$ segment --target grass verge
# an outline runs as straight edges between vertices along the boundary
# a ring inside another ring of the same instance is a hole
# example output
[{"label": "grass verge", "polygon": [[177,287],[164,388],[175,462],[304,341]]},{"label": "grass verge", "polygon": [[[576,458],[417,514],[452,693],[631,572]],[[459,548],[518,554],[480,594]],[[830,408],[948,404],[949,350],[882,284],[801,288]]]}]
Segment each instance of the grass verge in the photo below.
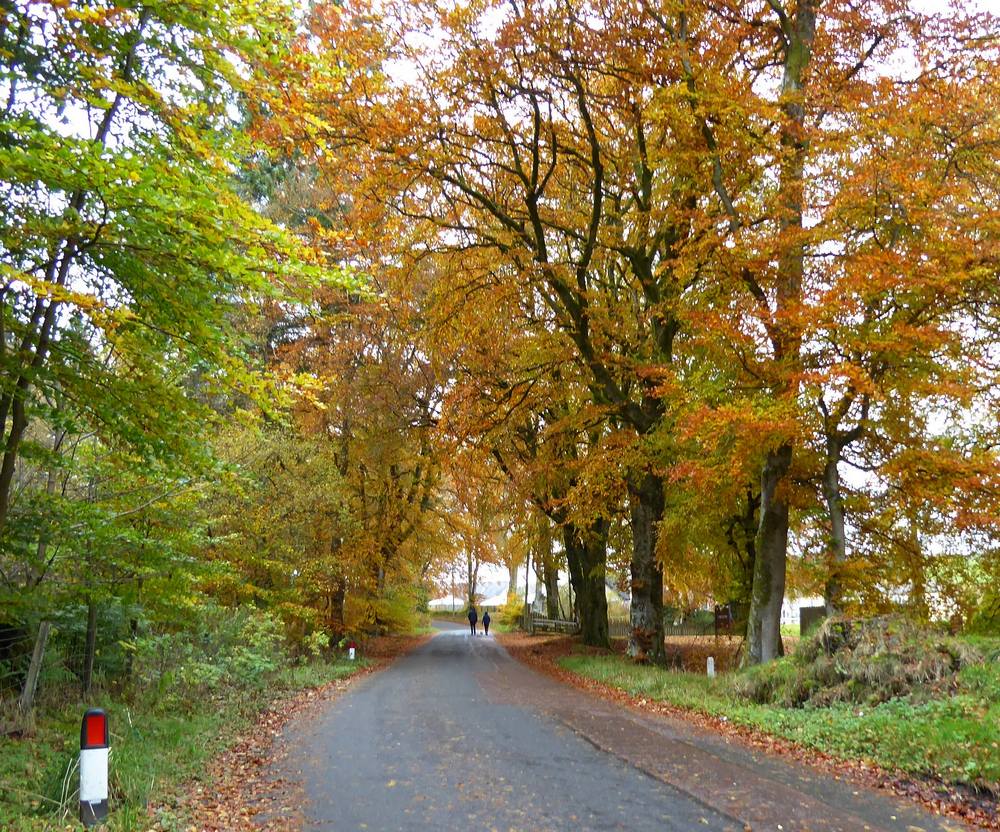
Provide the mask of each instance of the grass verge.
[{"label": "grass verge", "polygon": [[[746,702],[737,692],[743,674],[726,674],[710,680],[707,676],[636,665],[623,656],[576,653],[557,660],[560,666],[576,674],[608,685],[627,694],[726,719],[732,723],[792,741],[840,759],[869,761],[889,771],[897,770],[916,777],[936,779],[1000,793],[1000,660],[1000,641],[982,645],[994,654],[983,663],[961,669],[952,687],[936,694],[932,689],[870,705],[839,702],[823,707],[790,707]],[[791,658],[780,661],[791,664]]]}]

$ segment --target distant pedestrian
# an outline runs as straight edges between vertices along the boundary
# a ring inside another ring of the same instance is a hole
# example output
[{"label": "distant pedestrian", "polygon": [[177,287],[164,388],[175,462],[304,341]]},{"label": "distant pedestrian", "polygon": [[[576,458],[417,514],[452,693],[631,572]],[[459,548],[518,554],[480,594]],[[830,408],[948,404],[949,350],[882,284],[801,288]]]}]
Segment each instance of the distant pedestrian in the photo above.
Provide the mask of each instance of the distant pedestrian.
[{"label": "distant pedestrian", "polygon": [[476,634],[476,626],[478,618],[476,610],[474,606],[470,604],[470,608],[467,616],[469,621],[471,630],[471,633],[474,637]]},{"label": "distant pedestrian", "polygon": [[487,637],[489,634],[489,627],[491,619],[488,610],[484,610],[482,621],[485,634]]}]

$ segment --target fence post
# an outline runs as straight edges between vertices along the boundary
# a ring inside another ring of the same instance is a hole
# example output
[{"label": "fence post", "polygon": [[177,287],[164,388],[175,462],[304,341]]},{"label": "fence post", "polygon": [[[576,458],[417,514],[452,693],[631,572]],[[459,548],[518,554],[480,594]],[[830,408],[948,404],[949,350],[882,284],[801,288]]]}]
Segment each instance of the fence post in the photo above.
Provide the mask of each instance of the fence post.
[{"label": "fence post", "polygon": [[84,713],[81,728],[79,769],[80,775],[79,804],[79,817],[85,827],[92,827],[104,821],[108,815],[108,776],[109,736],[108,719],[106,713],[100,709],[90,709]]},{"label": "fence post", "polygon": [[19,710],[24,717],[29,714],[32,709],[45,650],[52,622],[42,621],[39,626],[38,634],[35,641],[34,648],[27,675],[18,705]]}]

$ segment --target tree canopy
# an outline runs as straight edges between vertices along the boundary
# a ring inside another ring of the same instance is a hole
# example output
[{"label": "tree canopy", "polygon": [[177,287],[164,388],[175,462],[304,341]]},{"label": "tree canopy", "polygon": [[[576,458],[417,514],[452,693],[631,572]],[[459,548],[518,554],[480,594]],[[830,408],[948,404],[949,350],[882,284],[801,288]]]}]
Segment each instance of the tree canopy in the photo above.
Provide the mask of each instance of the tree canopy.
[{"label": "tree canopy", "polygon": [[3,4],[0,20],[0,594],[7,623],[27,628],[72,608],[95,628],[98,610],[120,610],[116,644],[145,628],[178,631],[199,609],[247,605],[275,614],[291,642],[408,627],[455,561],[474,585],[479,563],[505,564],[511,577],[530,552],[554,614],[559,612],[559,570],[567,571],[584,641],[608,645],[608,586],[628,591],[631,655],[639,661],[664,661],[664,608],[732,603],[745,620],[748,664],[781,655],[780,609],[788,594],[821,595],[830,614],[904,609],[915,618],[975,618],[1000,572],[1000,353],[1000,92],[995,17],[971,13],[926,14],[907,1],[723,0],[384,2],[117,4],[68,1]]}]

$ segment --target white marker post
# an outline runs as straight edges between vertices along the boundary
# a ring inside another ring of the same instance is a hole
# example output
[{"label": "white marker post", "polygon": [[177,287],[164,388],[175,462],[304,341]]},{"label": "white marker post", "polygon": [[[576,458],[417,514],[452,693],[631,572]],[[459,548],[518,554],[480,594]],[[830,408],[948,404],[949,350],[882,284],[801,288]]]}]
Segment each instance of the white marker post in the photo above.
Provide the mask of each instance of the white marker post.
[{"label": "white marker post", "polygon": [[84,714],[81,727],[80,762],[79,818],[85,827],[92,827],[106,820],[108,813],[108,780],[109,734],[107,714],[102,709],[90,709]]},{"label": "white marker post", "polygon": [[715,677],[715,664],[714,657],[707,657],[707,677]]}]

